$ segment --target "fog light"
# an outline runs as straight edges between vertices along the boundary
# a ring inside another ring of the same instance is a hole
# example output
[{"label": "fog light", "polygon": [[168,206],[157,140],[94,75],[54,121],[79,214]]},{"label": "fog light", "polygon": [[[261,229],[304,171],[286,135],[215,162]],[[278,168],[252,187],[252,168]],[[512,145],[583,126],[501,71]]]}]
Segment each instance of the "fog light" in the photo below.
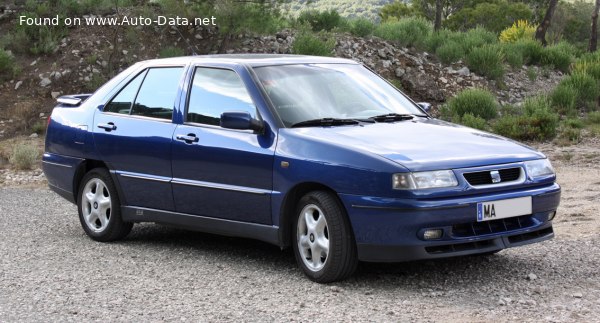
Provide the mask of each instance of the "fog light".
[{"label": "fog light", "polygon": [[425,230],[423,235],[425,240],[431,240],[438,239],[442,237],[443,231],[440,229],[427,229],[429,230]]},{"label": "fog light", "polygon": [[554,211],[550,213],[548,217],[548,221],[552,221],[555,217],[556,215],[556,211]]}]

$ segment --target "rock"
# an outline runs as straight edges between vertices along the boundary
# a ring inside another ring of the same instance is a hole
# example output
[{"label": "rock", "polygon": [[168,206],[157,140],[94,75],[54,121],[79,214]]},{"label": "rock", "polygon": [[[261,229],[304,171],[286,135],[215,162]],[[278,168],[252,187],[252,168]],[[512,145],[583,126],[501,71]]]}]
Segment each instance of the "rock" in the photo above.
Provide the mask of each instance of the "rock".
[{"label": "rock", "polygon": [[537,275],[533,274],[535,273],[531,273],[527,275],[527,279],[532,281],[537,279],[538,278]]},{"label": "rock", "polygon": [[37,133],[33,133],[28,137],[31,138],[38,138],[38,134]]},{"label": "rock", "polygon": [[45,116],[45,112],[44,114],[43,112],[39,114],[39,117],[42,118]]},{"label": "rock", "polygon": [[466,66],[462,68],[457,71],[458,74],[462,76],[469,76],[470,74],[470,70]]},{"label": "rock", "polygon": [[405,75],[406,71],[402,68],[398,67],[397,69],[396,67],[395,73],[396,77],[401,78]]},{"label": "rock", "polygon": [[577,293],[573,293],[572,296],[575,298],[582,298],[583,296],[583,294],[579,292],[575,292]]},{"label": "rock", "polygon": [[46,87],[52,83],[52,81],[48,78],[42,78],[42,80],[40,82],[40,86],[45,87]]},{"label": "rock", "polygon": [[382,49],[378,50],[378,53],[379,57],[383,58],[387,58],[387,53],[385,49]]},{"label": "rock", "polygon": [[59,97],[61,93],[62,92],[54,91],[50,93],[52,94],[51,95],[53,99],[55,99]]},{"label": "rock", "polygon": [[14,90],[18,90],[18,89],[23,83],[23,81],[20,81],[16,82],[14,89]]},{"label": "rock", "polygon": [[445,84],[449,82],[448,81],[446,78],[442,77],[440,77],[439,80],[443,83]]},{"label": "rock", "polygon": [[203,38],[204,37],[200,34],[196,34],[195,37],[195,39],[202,40]]},{"label": "rock", "polygon": [[37,60],[35,60],[29,65],[32,66],[33,66],[37,64]]},{"label": "rock", "polygon": [[382,66],[384,69],[388,69],[392,64],[392,62],[388,60],[383,60],[382,62]]},{"label": "rock", "polygon": [[128,51],[126,50],[122,50],[122,54],[125,55],[129,54],[128,53]]}]

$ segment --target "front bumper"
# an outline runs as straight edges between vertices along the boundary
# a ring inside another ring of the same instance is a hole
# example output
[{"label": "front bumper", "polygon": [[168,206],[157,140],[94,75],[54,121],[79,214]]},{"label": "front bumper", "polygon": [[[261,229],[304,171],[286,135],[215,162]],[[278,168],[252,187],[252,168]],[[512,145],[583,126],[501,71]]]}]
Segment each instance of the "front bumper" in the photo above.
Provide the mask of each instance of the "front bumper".
[{"label": "front bumper", "polygon": [[[445,199],[403,199],[372,197],[343,194],[339,195],[348,212],[358,249],[358,256],[361,261],[384,262],[395,262],[449,257],[491,252],[511,247],[519,246],[551,239],[554,235],[551,222],[549,218],[556,210],[559,204],[561,189],[557,183],[541,187],[518,189],[509,191]],[[516,198],[526,196],[532,196],[532,214],[511,218],[482,222],[476,222],[476,208],[478,202]],[[425,240],[422,233],[426,229],[439,229],[443,231],[442,237],[435,240]]]}]

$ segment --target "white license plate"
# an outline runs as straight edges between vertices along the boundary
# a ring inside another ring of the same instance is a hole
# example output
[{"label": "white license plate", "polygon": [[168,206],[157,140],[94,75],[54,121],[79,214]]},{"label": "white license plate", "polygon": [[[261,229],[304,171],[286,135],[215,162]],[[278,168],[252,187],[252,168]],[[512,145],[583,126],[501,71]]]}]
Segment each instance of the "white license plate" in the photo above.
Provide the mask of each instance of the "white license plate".
[{"label": "white license plate", "polygon": [[493,220],[513,217],[530,214],[532,213],[532,200],[531,195],[527,197],[501,200],[477,203],[477,221],[480,222]]}]

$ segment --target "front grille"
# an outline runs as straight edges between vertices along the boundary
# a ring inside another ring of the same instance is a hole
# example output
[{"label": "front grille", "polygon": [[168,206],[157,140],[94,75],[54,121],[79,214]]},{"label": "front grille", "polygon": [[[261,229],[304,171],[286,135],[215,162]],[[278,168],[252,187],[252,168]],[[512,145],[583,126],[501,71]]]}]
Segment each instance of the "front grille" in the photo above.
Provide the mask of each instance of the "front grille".
[{"label": "front grille", "polygon": [[[464,173],[463,175],[469,184],[473,186],[493,184],[490,172],[492,171],[480,171],[478,172]],[[521,168],[519,167],[512,168],[500,169],[498,171],[500,175],[501,183],[506,182],[516,181],[520,177],[521,173]]]},{"label": "front grille", "polygon": [[427,253],[434,254],[441,254],[455,252],[474,250],[488,248],[494,245],[492,240],[485,240],[483,241],[479,241],[467,243],[453,244],[434,246],[426,247],[425,249]]},{"label": "front grille", "polygon": [[526,215],[522,216],[481,222],[475,222],[453,225],[452,230],[453,237],[473,237],[482,235],[500,233],[534,226],[536,223],[532,215]]}]

